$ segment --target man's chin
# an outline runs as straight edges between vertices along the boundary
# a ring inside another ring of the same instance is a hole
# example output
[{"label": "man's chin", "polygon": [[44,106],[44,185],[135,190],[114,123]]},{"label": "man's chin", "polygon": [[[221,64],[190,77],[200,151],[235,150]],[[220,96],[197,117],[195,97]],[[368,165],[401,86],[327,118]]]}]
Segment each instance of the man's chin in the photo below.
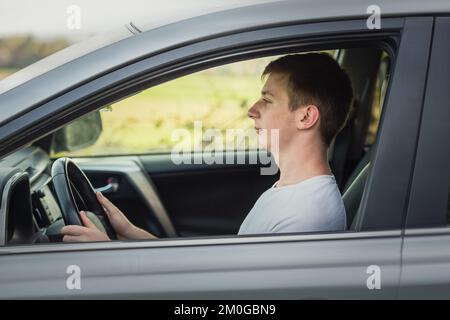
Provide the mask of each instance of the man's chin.
[{"label": "man's chin", "polygon": [[[258,148],[261,149],[265,150],[271,153],[277,152],[278,150],[279,139],[278,130],[276,129],[266,130],[268,129],[259,129],[258,132]],[[271,131],[273,130],[277,130],[275,132]],[[270,131],[270,135],[268,134]]]},{"label": "man's chin", "polygon": [[265,150],[266,151],[271,152],[270,144],[269,146],[268,144],[263,142],[259,142],[258,144],[258,148],[261,150]]}]

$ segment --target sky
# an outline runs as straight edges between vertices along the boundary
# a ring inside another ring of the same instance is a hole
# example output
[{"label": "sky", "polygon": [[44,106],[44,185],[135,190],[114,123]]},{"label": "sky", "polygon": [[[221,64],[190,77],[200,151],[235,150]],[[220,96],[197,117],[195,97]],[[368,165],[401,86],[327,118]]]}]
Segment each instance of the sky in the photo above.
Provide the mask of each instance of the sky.
[{"label": "sky", "polygon": [[128,0],[124,1],[110,0],[21,0],[0,0],[0,37],[16,35],[30,34],[39,38],[47,38],[63,36],[73,40],[81,39],[95,34],[107,32],[112,29],[117,29],[133,20],[138,27],[141,23],[155,25],[162,19],[167,20],[167,18],[175,20],[180,17],[201,14],[235,6],[243,6],[258,2],[270,2],[271,0],[141,0]]}]

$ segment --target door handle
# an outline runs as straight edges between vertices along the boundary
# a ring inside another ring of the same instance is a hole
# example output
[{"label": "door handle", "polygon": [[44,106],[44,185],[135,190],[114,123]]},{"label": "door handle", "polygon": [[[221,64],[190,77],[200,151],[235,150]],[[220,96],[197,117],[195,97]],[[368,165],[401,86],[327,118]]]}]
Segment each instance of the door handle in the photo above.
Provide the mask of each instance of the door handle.
[{"label": "door handle", "polygon": [[117,180],[117,179],[111,177],[107,179],[108,184],[102,187],[97,188],[93,189],[96,191],[94,192],[100,192],[105,194],[112,193],[116,192],[119,188],[119,184]]}]

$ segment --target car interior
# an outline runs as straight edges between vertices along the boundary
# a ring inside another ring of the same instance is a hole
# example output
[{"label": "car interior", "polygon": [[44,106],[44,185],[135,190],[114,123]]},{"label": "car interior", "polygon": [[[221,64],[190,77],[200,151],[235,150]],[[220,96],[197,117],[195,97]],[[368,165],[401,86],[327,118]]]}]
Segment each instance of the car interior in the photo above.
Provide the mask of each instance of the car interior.
[{"label": "car interior", "polygon": [[[82,157],[51,157],[57,151],[64,150],[64,144],[68,145],[69,125],[42,137],[30,144],[0,159],[0,245],[22,245],[56,243],[63,241],[59,231],[66,224],[80,224],[78,210],[87,210],[93,222],[115,240],[115,236],[101,207],[95,197],[94,190],[102,191],[128,218],[132,223],[160,238],[201,237],[236,235],[240,225],[259,196],[277,181],[278,175],[260,175],[261,164],[206,164],[176,165],[172,163],[170,153],[159,153]],[[376,44],[362,47],[347,47],[336,50],[335,58],[348,73],[353,83],[355,97],[350,115],[346,125],[335,138],[329,149],[329,162],[343,197],[347,215],[348,232],[356,232],[361,218],[361,202],[375,147],[378,128],[381,121],[383,101],[387,91],[392,63],[391,55],[382,47]],[[99,122],[98,113],[91,113],[89,125]],[[102,125],[99,130],[91,133],[92,137],[86,140],[98,138]],[[245,157],[249,157],[249,152],[244,152]]]}]

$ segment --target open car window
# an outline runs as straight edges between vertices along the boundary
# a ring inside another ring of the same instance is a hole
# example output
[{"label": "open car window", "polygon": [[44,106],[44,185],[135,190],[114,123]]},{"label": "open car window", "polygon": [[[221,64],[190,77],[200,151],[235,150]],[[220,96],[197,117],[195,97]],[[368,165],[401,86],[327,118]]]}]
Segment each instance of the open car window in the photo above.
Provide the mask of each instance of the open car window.
[{"label": "open car window", "polygon": [[[46,145],[53,161],[61,156],[74,158],[86,172],[95,190],[101,190],[127,214],[132,223],[160,237],[168,237],[167,229],[173,230],[172,236],[185,237],[227,235],[236,234],[237,230],[258,197],[279,178],[278,169],[268,176],[260,175],[262,162],[246,163],[253,152],[260,153],[256,135],[247,132],[253,131],[253,121],[248,118],[248,110],[259,97],[262,84],[261,73],[265,66],[280,55],[236,62],[196,72],[144,90],[105,106],[72,122],[46,138]],[[352,110],[346,125],[334,140],[329,151],[329,162],[346,206],[347,214],[347,230],[353,231],[365,181],[361,182],[361,171],[367,178],[373,145],[376,141],[381,114],[390,75],[391,58],[385,50],[375,47],[333,49],[324,51],[336,59],[349,74],[353,82],[355,94]],[[51,172],[47,171],[37,182],[32,182],[32,207],[35,232],[45,229],[50,241],[60,241],[62,236],[57,233],[63,224],[63,216]],[[148,176],[156,198],[166,220],[171,220],[170,228],[164,227],[160,213],[155,212],[155,205],[144,199],[149,194],[144,192],[127,176],[121,176],[109,170],[111,162],[127,168],[127,159],[136,156],[141,163],[142,177]],[[205,192],[198,185],[205,184],[210,193],[215,188],[222,188],[222,200],[220,193],[216,193],[217,203],[226,207],[215,211],[214,206],[196,205],[188,199],[194,195],[183,189],[183,184],[191,184],[192,192]],[[180,154],[195,158],[195,154],[221,154],[222,162],[217,162],[218,157],[207,160],[175,163],[177,168],[174,172],[174,149]],[[234,152],[245,154],[243,162],[239,163],[233,158],[230,168],[240,167],[241,175],[233,169],[227,169],[227,155]],[[30,154],[43,157],[40,161],[48,161],[42,149],[45,145],[38,143],[40,152],[33,149],[23,153],[24,158],[30,158]],[[230,129],[244,132],[243,139],[227,141],[227,133]],[[241,196],[241,202],[227,205],[229,199],[247,191],[249,196]],[[16,229],[14,219],[9,219],[9,239],[13,239]],[[81,208],[87,208],[75,187],[75,202]],[[354,192],[355,184],[359,188],[356,197],[346,197],[347,193]],[[193,168],[208,178],[204,179],[192,174]],[[231,185],[242,184],[240,189]],[[120,185],[120,193],[115,193]]]}]

